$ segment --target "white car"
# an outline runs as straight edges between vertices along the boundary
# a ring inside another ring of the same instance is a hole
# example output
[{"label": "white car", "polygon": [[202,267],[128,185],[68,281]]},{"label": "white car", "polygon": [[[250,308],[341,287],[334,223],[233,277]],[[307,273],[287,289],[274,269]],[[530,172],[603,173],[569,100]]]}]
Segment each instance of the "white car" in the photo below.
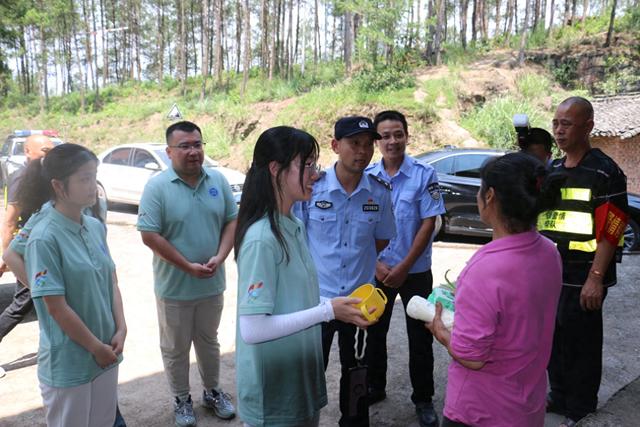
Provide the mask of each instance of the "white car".
[{"label": "white car", "polygon": [[[172,164],[166,153],[166,144],[160,143],[136,143],[116,146],[105,151],[98,156],[100,162],[97,175],[99,196],[110,202],[138,205],[140,201],[145,185],[150,178],[167,169]],[[204,168],[214,168],[222,173],[229,183],[235,199],[239,203],[246,175],[235,170],[220,166],[214,160],[205,155]]]}]

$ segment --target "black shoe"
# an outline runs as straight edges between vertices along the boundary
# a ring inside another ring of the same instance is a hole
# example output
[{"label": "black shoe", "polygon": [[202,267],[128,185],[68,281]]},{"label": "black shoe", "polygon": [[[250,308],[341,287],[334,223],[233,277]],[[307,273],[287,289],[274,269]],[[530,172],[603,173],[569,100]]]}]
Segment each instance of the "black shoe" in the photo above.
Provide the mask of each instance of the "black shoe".
[{"label": "black shoe", "polygon": [[432,402],[424,402],[416,404],[416,412],[418,419],[420,427],[438,427],[438,417],[434,409]]},{"label": "black shoe", "polygon": [[386,394],[385,390],[375,389],[371,387],[368,388],[367,399],[368,405],[372,405],[386,399]]}]

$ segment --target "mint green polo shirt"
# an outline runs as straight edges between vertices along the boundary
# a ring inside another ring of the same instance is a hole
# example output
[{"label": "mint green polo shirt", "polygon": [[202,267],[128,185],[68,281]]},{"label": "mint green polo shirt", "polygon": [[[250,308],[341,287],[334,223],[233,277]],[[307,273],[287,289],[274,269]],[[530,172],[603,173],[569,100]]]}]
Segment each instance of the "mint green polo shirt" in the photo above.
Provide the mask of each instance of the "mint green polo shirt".
[{"label": "mint green polo shirt", "polygon": [[[46,216],[46,211],[52,208],[53,204],[49,201],[44,203],[41,208],[30,216],[26,224],[22,227],[11,241],[9,247],[14,252],[24,257],[27,242],[31,231],[40,220]],[[106,209],[100,209],[100,214],[101,218],[94,217],[92,209],[90,207],[84,209],[83,213],[100,220],[104,228],[107,228],[102,218],[106,218]]]},{"label": "mint green polo shirt", "polygon": [[[148,181],[140,202],[137,229],[142,232],[157,232],[167,240],[190,262],[205,263],[218,252],[222,228],[237,216],[237,208],[229,184],[221,173],[213,169],[203,169],[200,179],[194,188],[181,179],[171,167]],[[224,265],[220,266],[213,277],[204,279],[195,277],[168,263],[154,252],[153,259],[153,267],[155,291],[157,297],[165,299],[182,300],[192,300],[217,295],[225,291],[225,274]]]},{"label": "mint green polo shirt", "polygon": [[[236,367],[239,413],[242,420],[253,426],[273,425],[282,426],[297,426],[311,419],[327,402],[322,349],[321,324],[282,338],[254,345],[246,344],[242,339],[240,332],[236,332]],[[288,247],[290,259],[287,263],[284,253],[270,228],[269,220],[265,217],[250,226],[242,242],[237,260],[238,268],[238,315],[265,314],[274,315],[292,313],[319,305],[319,286],[315,266],[309,252],[303,223],[295,217],[278,216],[280,228]]]},{"label": "mint green polo shirt", "polygon": [[48,296],[63,295],[67,303],[94,335],[103,343],[110,344],[116,328],[112,313],[113,301],[113,275],[115,268],[107,246],[105,228],[99,221],[86,215],[82,215],[82,224],[76,223],[52,207],[41,212],[39,221],[32,229],[26,246],[25,259],[26,269],[31,287],[31,293],[38,316],[40,331],[40,340],[38,354],[38,376],[41,383],[54,387],[70,387],[88,383],[105,371],[96,364],[93,355],[66,335],[49,313],[42,297]]}]

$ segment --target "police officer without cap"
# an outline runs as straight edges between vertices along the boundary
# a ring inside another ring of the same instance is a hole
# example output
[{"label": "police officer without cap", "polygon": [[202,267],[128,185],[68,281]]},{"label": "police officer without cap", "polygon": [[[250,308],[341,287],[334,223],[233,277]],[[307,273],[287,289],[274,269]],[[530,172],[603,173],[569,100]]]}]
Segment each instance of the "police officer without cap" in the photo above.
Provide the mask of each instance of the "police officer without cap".
[{"label": "police officer without cap", "polygon": [[[384,291],[389,302],[383,315],[378,323],[369,328],[369,338],[367,350],[367,361],[369,368],[369,404],[375,403],[386,398],[387,347],[386,339],[393,308],[393,302],[399,293],[405,308],[412,296],[419,295],[425,298],[431,293],[433,280],[431,269],[431,248],[436,217],[445,212],[444,204],[440,195],[436,172],[432,167],[413,158],[405,153],[409,135],[406,118],[398,111],[383,111],[374,118],[374,126],[383,138],[377,143],[383,158],[380,162],[368,167],[366,171],[391,183],[394,212],[398,234],[379,255],[376,270],[376,285]],[[422,322],[406,316],[406,321],[409,345],[409,368],[413,393],[411,398],[416,407],[420,427],[437,426],[438,420],[431,400],[434,393],[432,335],[424,326]]]},{"label": "police officer without cap", "polygon": [[552,171],[566,173],[568,177],[562,190],[562,197],[555,209],[543,212],[538,218],[538,230],[556,243],[563,262],[563,284],[558,307],[552,352],[548,370],[551,389],[546,410],[567,416],[561,426],[572,427],[582,418],[597,409],[597,396],[601,380],[603,335],[602,306],[608,288],[616,283],[616,262],[621,254],[621,240],[628,216],[627,211],[626,177],[614,161],[598,149],[591,148],[589,138],[593,125],[593,108],[590,102],[580,97],[571,97],[562,102],[558,107],[553,120],[553,132],[559,148],[567,154],[563,158],[554,160],[551,167]]},{"label": "police officer without cap", "polygon": [[[363,173],[372,158],[375,139],[380,139],[380,135],[375,131],[371,120],[365,117],[343,117],[335,123],[335,136],[331,143],[332,149],[339,157],[337,162],[315,183],[311,200],[294,207],[296,213],[306,225],[309,247],[317,269],[321,296],[327,298],[346,296],[362,284],[373,282],[377,255],[395,235],[395,225],[391,202],[390,185],[379,178]],[[324,363],[327,367],[333,335],[338,331],[341,367],[340,394],[341,426],[368,426],[369,422],[365,404],[364,410],[360,407],[357,415],[349,416],[349,370],[356,365],[354,346],[356,328],[352,325],[335,320],[322,325]],[[360,401],[366,404],[366,398]]]}]

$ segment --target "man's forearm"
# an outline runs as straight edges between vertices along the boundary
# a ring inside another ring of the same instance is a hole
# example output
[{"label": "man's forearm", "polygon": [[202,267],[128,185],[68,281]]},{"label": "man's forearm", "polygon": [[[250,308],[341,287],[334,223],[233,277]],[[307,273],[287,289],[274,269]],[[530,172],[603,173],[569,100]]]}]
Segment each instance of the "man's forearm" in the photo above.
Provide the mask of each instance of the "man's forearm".
[{"label": "man's forearm", "polygon": [[226,223],[223,229],[221,237],[217,255],[220,257],[221,261],[225,260],[231,251],[234,245],[235,232],[237,223],[237,219],[233,219],[233,220]]},{"label": "man's forearm", "polygon": [[187,273],[189,269],[190,263],[171,243],[158,233],[152,232],[141,232],[143,243],[151,249],[155,253],[167,262],[181,269]]},{"label": "man's forearm", "polygon": [[603,239],[599,242],[598,242],[591,269],[592,271],[596,270],[596,274],[604,275],[614,255],[615,255],[616,247],[607,240]]},{"label": "man's forearm", "polygon": [[421,225],[406,256],[400,263],[404,264],[409,270],[418,258],[423,252],[427,246],[430,240],[435,227],[435,217],[431,217],[423,220]]}]

